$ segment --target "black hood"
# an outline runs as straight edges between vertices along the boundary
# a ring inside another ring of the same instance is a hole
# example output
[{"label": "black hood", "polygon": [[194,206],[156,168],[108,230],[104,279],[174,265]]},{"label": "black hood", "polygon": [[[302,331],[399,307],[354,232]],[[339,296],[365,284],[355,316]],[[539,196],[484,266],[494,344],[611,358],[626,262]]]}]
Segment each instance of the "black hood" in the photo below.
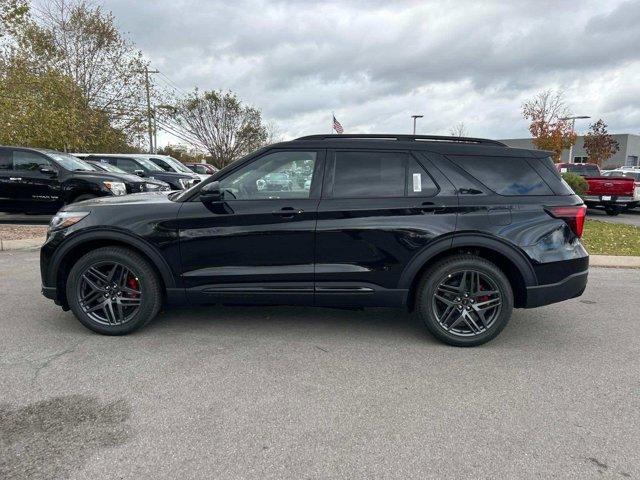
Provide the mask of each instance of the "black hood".
[{"label": "black hood", "polygon": [[79,177],[100,181],[117,181],[127,183],[138,183],[146,181],[137,175],[125,174],[102,171],[72,171],[73,174]]}]

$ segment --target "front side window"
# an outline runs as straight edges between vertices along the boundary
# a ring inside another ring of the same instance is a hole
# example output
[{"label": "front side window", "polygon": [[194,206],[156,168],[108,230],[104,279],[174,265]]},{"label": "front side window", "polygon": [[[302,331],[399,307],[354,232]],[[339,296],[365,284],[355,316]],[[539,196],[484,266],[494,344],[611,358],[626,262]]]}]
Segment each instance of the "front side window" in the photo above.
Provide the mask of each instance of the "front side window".
[{"label": "front side window", "polygon": [[17,171],[29,171],[36,172],[42,167],[51,167],[51,163],[43,156],[35,153],[24,151],[15,150],[13,153],[13,169]]},{"label": "front side window", "polygon": [[220,186],[227,200],[234,199],[245,200],[293,198],[309,198],[311,185],[317,154],[309,151],[283,151],[268,154],[232,173],[220,181]]},{"label": "front side window", "polygon": [[4,150],[0,149],[0,171],[7,170],[12,170],[13,168],[13,161],[12,152],[9,150]]}]

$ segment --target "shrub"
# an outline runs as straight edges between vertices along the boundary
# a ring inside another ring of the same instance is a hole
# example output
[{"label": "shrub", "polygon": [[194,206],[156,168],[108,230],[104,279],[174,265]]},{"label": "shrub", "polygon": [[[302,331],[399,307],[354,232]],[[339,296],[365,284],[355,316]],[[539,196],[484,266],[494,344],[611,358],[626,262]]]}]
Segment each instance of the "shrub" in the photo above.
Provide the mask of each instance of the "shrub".
[{"label": "shrub", "polygon": [[588,190],[588,184],[586,180],[581,176],[574,173],[568,172],[562,174],[562,177],[566,182],[573,190],[576,194],[581,196],[585,195]]}]

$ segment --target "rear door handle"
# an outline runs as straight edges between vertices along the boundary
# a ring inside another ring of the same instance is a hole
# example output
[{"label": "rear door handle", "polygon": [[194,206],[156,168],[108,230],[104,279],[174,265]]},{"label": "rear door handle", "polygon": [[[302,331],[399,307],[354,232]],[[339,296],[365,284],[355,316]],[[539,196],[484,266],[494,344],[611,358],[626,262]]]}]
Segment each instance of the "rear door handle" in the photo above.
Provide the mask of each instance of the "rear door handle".
[{"label": "rear door handle", "polygon": [[10,177],[9,180],[12,181],[20,181],[23,179],[20,177]]},{"label": "rear door handle", "polygon": [[296,209],[292,207],[283,207],[282,209],[273,211],[272,214],[284,218],[294,218],[295,215],[298,215],[304,213],[304,210],[300,209]]},{"label": "rear door handle", "polygon": [[439,206],[431,202],[424,202],[417,208],[423,213],[442,213],[446,211],[446,207],[443,206]]}]

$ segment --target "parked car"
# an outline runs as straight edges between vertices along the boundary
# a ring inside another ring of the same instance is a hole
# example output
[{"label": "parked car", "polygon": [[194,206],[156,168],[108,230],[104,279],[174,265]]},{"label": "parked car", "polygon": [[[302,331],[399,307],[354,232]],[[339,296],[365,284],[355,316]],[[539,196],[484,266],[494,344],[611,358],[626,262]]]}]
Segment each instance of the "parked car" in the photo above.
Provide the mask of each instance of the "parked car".
[{"label": "parked car", "polygon": [[640,202],[640,190],[636,188],[635,182],[628,178],[606,176],[601,173],[598,165],[585,163],[581,164],[560,163],[555,166],[561,173],[570,172],[578,174],[584,177],[589,186],[587,193],[583,196],[583,200],[588,207],[604,207],[605,212],[609,215],[614,216],[625,210],[635,208]]},{"label": "parked car", "polygon": [[204,163],[186,163],[185,165],[191,170],[196,173],[203,175],[213,175],[220,170],[210,164]]},{"label": "parked car", "polygon": [[192,170],[184,164],[178,160],[170,156],[164,155],[155,155],[147,157],[153,162],[167,172],[173,172],[193,174],[195,173],[202,180],[206,179],[210,175],[206,174],[202,175]]},{"label": "parked car", "polygon": [[55,213],[64,205],[103,196],[118,196],[146,190],[146,181],[135,176],[125,175],[98,170],[88,163],[71,155],[51,150],[0,146],[0,211],[32,213]]},{"label": "parked car", "polygon": [[114,165],[130,174],[135,174],[141,177],[160,180],[169,184],[172,190],[180,190],[189,188],[201,181],[200,177],[191,171],[183,172],[166,171],[151,160],[152,155],[144,154],[90,154],[84,158],[89,161],[97,161]]},{"label": "parked car", "polygon": [[[88,159],[86,163],[90,163],[95,168],[99,170],[118,174],[122,177],[126,178],[130,181],[135,181],[139,183],[140,179],[137,175],[131,175],[116,166],[109,163],[92,159]],[[168,183],[156,179],[146,178],[144,184],[144,191],[168,191],[172,189]],[[133,193],[128,187],[128,193]]]},{"label": "parked car", "polygon": [[[310,136],[265,147],[224,168],[213,178],[182,192],[144,194],[66,206],[52,221],[47,240],[41,250],[42,293],[73,314],[88,328],[106,335],[128,334],[151,321],[163,305],[198,304],[276,304],[345,307],[398,307],[416,311],[428,330],[441,341],[458,346],[475,346],[491,340],[506,326],[514,308],[532,308],[580,296],[587,283],[588,255],[581,241],[586,208],[554,168],[549,152],[510,148],[497,141],[460,137],[343,134]],[[305,164],[311,166],[308,182],[286,191],[264,179]]]}]

